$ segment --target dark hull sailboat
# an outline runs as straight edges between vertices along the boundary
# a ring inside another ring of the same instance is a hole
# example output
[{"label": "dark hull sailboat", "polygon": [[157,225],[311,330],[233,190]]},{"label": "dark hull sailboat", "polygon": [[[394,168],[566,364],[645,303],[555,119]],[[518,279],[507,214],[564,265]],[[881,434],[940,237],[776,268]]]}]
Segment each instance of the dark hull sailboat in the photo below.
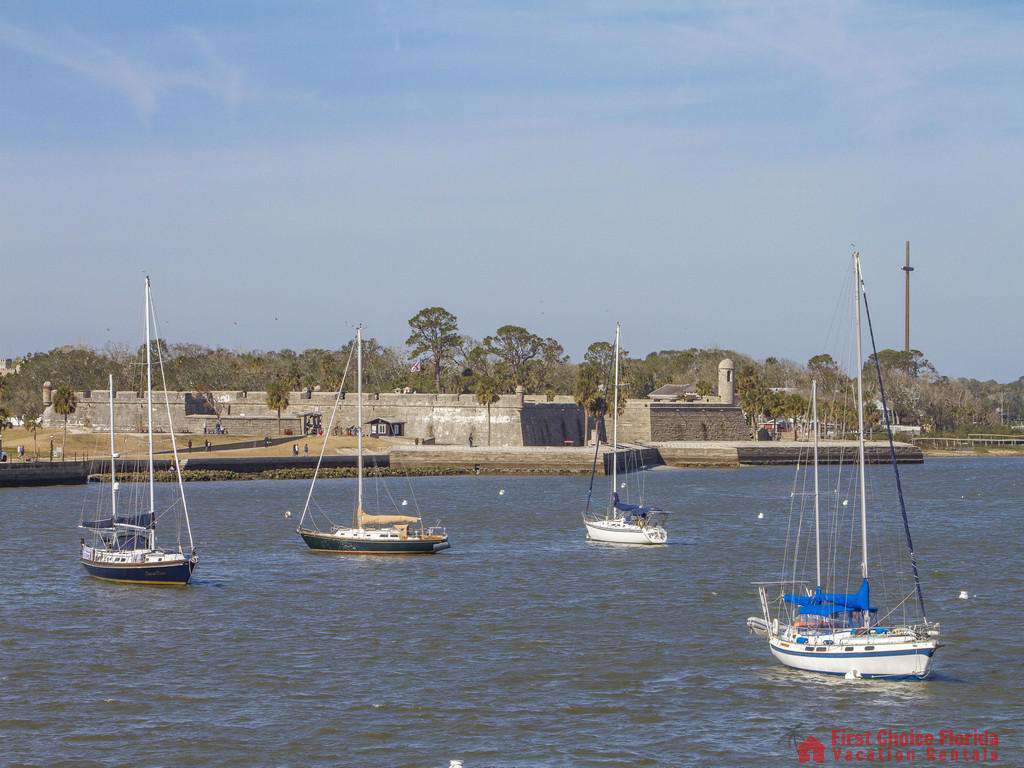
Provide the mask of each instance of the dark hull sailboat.
[{"label": "dark hull sailboat", "polygon": [[297,531],[312,551],[339,554],[400,555],[429,555],[448,549],[450,544],[446,536],[431,535],[403,538],[395,536],[343,536],[301,528]]},{"label": "dark hull sailboat", "polygon": [[103,563],[82,559],[82,565],[91,576],[107,581],[151,585],[186,586],[189,582],[198,559],[194,557],[183,561],[179,559],[170,563]]},{"label": "dark hull sailboat", "polygon": [[[325,514],[328,525],[321,530],[314,519],[312,528],[304,526],[327,442],[325,438],[296,532],[300,535],[311,551],[321,553],[361,555],[431,555],[451,547],[445,529],[439,526],[425,527],[420,516],[400,514],[366,514],[363,505],[363,461],[362,326],[357,326],[355,348],[357,366],[356,417],[357,455],[357,501],[352,527],[344,527],[336,524]],[[327,427],[327,434],[331,434],[344,388],[344,380],[349,367],[347,363]]]},{"label": "dark hull sailboat", "polygon": [[[118,502],[117,459],[115,432],[115,392],[113,375],[108,376],[110,454],[110,513],[97,519],[81,519],[79,527],[88,533],[89,543],[81,539],[80,562],[91,577],[113,582],[152,585],[187,586],[198,561],[192,534],[173,427],[169,430],[180,495],[177,546],[173,549],[160,547],[157,542],[157,511],[154,480],[152,349],[160,355],[159,334],[151,301],[151,288],[148,276],[145,282],[145,323],[146,397],[148,452],[148,508],[133,510],[126,515]],[[183,548],[181,521],[187,533],[189,549]],[[170,405],[166,395],[167,383],[163,380],[168,417],[170,423]],[[159,364],[162,377],[163,363],[160,357]],[[155,336],[157,343],[155,348],[151,342]],[[151,335],[151,320],[155,326]]]}]

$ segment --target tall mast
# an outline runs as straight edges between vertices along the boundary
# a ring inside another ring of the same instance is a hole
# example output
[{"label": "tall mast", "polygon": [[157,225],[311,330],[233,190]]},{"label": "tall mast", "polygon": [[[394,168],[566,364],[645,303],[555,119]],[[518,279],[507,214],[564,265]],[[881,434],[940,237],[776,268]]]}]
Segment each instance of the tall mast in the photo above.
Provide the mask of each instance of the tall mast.
[{"label": "tall mast", "polygon": [[357,327],[357,466],[358,470],[357,501],[357,509],[356,513],[357,527],[362,528],[363,500],[363,437],[362,430],[363,426],[362,407],[362,325]]},{"label": "tall mast", "polygon": [[[617,416],[619,393],[619,357],[620,335],[620,325],[617,321],[616,328],[614,350],[614,378],[613,401],[612,405],[613,413],[612,462],[612,499],[617,491]],[[613,512],[613,516],[617,516],[617,512]]]},{"label": "tall mast", "polygon": [[[150,280],[148,275],[145,280],[145,306],[146,364],[147,388],[146,398],[147,406],[148,456],[149,491],[149,510],[151,515],[155,515],[154,463],[152,407],[152,378],[150,330],[151,307],[150,286]],[[154,544],[154,533],[151,526],[150,531],[150,547]]]},{"label": "tall mast", "polygon": [[814,502],[815,524],[816,581],[816,585],[821,586],[822,582],[821,575],[820,534],[819,507],[819,428],[817,410],[816,380],[812,380],[812,420],[814,432],[814,448],[813,452],[814,470]]},{"label": "tall mast", "polygon": [[112,522],[116,524],[117,511],[116,508],[116,494],[117,488],[115,462],[117,457],[115,441],[114,410],[114,399],[113,378],[111,373],[108,377],[110,432],[110,462],[112,517]]},{"label": "tall mast", "polygon": [[861,306],[862,284],[860,260],[860,252],[853,252],[856,314],[856,365],[858,433],[859,484],[860,496],[861,534],[861,565],[862,577],[866,579],[868,575],[867,545],[866,479],[865,474],[865,447],[864,424],[863,383],[863,364],[861,330]]}]

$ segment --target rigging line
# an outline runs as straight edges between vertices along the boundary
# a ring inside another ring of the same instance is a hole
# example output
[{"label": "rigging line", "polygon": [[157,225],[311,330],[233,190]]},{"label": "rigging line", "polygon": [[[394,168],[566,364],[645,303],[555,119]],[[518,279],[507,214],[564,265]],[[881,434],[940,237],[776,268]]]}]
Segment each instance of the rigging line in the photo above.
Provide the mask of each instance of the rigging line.
[{"label": "rigging line", "polygon": [[[589,515],[592,503],[592,497],[600,448],[600,435],[605,423],[605,416],[607,412],[607,399],[608,385],[610,381],[612,365],[610,360],[606,373],[604,389],[605,397],[605,408],[599,420],[595,418],[595,428],[597,432],[595,443],[595,450],[588,490],[587,495],[587,501],[583,516],[585,521]],[[585,416],[584,433],[584,439],[589,438],[589,425]],[[613,461],[617,460],[616,459],[613,448]],[[613,343],[613,357],[615,354],[615,347]]]},{"label": "rigging line", "polygon": [[[310,486],[299,523],[300,529],[308,510],[313,492],[333,426],[336,415],[343,393],[355,346],[353,343],[350,347],[348,359],[341,380],[327,429],[323,436],[322,445]],[[324,512],[324,516],[333,526],[333,521]],[[317,524],[314,519],[314,526]]]},{"label": "rigging line", "polygon": [[[158,365],[163,386],[166,411],[176,474],[191,552],[195,554],[195,547],[190,524],[176,440],[171,413],[165,373],[160,345],[160,327],[157,313],[150,288],[149,306],[153,316],[154,334],[157,342],[156,346]],[[178,547],[181,552],[180,527],[180,520],[179,518]]]},{"label": "rigging line", "polygon": [[927,618],[916,555],[913,545],[902,487],[901,476],[898,465],[886,396],[868,303],[866,291],[862,281],[861,287],[869,331],[869,337],[871,342],[885,423],[891,461],[894,472],[903,526],[911,563],[917,597],[923,620],[927,625]]},{"label": "rigging line", "polygon": [[906,593],[904,597],[888,612],[883,616],[877,619],[876,624],[882,625],[886,619],[902,606],[916,593],[913,589],[910,592]]}]

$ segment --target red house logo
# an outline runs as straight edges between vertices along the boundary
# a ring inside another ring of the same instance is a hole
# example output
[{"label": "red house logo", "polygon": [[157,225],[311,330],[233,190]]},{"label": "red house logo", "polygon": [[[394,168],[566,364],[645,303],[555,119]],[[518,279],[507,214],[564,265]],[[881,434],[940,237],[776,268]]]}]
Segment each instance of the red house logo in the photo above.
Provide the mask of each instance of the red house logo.
[{"label": "red house logo", "polygon": [[812,734],[797,745],[798,760],[801,764],[810,762],[812,761],[819,764],[824,763],[825,747],[823,743]]}]

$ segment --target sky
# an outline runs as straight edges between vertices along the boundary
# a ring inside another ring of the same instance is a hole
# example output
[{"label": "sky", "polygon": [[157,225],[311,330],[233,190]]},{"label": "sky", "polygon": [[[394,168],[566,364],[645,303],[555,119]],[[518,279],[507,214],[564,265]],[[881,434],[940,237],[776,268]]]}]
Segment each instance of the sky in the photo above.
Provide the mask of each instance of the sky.
[{"label": "sky", "polygon": [[880,345],[901,346],[903,335],[903,243],[912,242],[912,341],[944,374],[1010,381],[1024,375],[1020,306],[1024,275],[1020,236],[1024,212],[1024,5],[1010,2],[545,2],[467,3],[17,2],[0,3],[0,357],[70,344],[138,343],[144,274],[149,274],[167,340],[256,349],[339,347],[359,321],[384,344],[403,343],[408,319],[422,306],[441,305],[458,315],[462,330],[479,339],[507,322],[559,339],[574,358],[620,320],[630,353],[711,345],[802,361],[822,351],[854,246],[861,251]]}]

